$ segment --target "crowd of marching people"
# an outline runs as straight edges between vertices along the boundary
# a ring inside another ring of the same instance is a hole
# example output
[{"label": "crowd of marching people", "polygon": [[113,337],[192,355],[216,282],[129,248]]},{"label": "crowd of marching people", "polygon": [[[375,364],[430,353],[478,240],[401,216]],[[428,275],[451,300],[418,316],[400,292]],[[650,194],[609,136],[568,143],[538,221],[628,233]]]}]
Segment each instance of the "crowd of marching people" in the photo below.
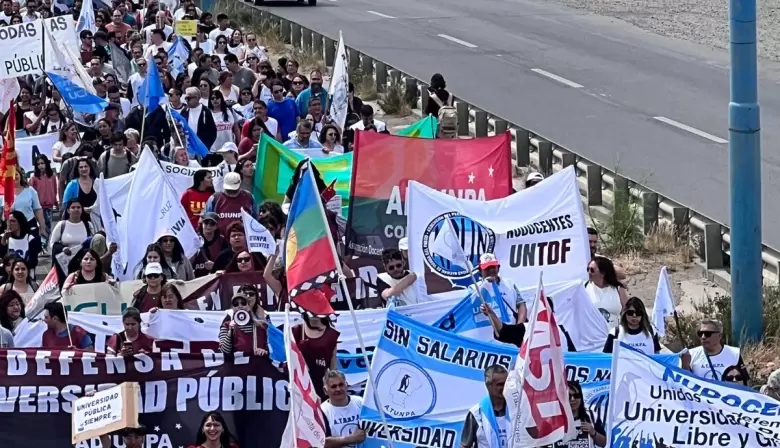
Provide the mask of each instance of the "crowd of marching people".
[{"label": "crowd of marching people", "polygon": [[[303,74],[297,61],[288,57],[273,61],[259,34],[234,27],[229,16],[202,10],[193,0],[95,3],[91,16],[82,9],[84,2],[19,1],[3,0],[0,24],[9,25],[62,15],[78,22],[79,62],[90,83],[82,87],[106,104],[99,113],[81,113],[70,107],[49,79],[30,75],[19,79],[19,94],[3,120],[15,136],[58,135],[54,147],[35,156],[33,171],[3,168],[14,177],[5,187],[3,230],[0,239],[0,348],[13,348],[15,333],[26,315],[25,309],[48,280],[64,295],[80,285],[118,282],[112,257],[122,248],[110,238],[94,211],[98,206],[97,178],[111,179],[132,172],[147,147],[159,161],[193,169],[192,183],[179,200],[202,245],[189,257],[174,231],[163,232],[150,241],[134,241],[145,249],[140,263],[125,268],[141,283],[122,315],[123,329],[105,343],[105,352],[122,356],[159,351],[158,340],[144,332],[142,314],[186,308],[180,289],[183,283],[214,274],[255,272],[278,298],[276,310],[263,308],[257,284],[242,284],[230,299],[231,311],[219,327],[218,348],[225,354],[240,352],[268,358],[271,323],[269,311],[284,311],[294,300],[289,297],[282,243],[270,255],[251,250],[241,213],[244,209],[278,241],[284,240],[290,206],[306,162],[297,165],[283,203],[257,201],[253,187],[255,172],[266,167],[255,165],[258,144],[263,134],[291,150],[302,151],[314,158],[351,152],[356,131],[389,133],[386,123],[374,118],[374,107],[363,103],[348,86],[348,116],[343,127],[330,118],[326,74],[316,69]],[[355,424],[364,399],[348,392],[347,376],[338,369],[337,356],[340,334],[328,314],[303,311],[302,321],[290,330],[306,363],[327,424],[327,447],[359,446],[367,434]],[[631,295],[625,284],[626,272],[598,251],[599,232],[589,227],[590,259],[585,292],[608,323],[609,332],[601,352],[611,353],[618,340],[651,356],[665,350],[642,299]],[[497,289],[503,302],[499,310],[485,304],[479,308],[492,325],[495,340],[520,347],[527,336],[531,310],[510,278],[501,275],[501,260],[491,253],[479,254],[478,280],[472,290]],[[681,353],[682,367],[708,379],[748,385],[750,377],[737,347],[724,345],[723,323],[705,318],[698,331],[701,345]],[[478,403],[464,415],[460,447],[494,447],[495,418],[506,437],[504,386],[508,369],[494,364],[484,369],[487,403]],[[402,306],[420,303],[416,274],[409,270],[407,238],[396,247],[383,250],[376,289],[384,304]],[[40,316],[46,324],[42,348],[96,350],[92,334],[68,321],[68,312],[60,301],[47,301]],[[605,423],[586,410],[580,383],[568,381],[569,400],[581,437],[600,447],[607,444]],[[431,95],[424,112],[439,118],[439,139],[454,136],[452,97],[438,73],[431,78]],[[200,448],[225,448],[238,446],[222,416],[216,411],[205,414],[192,446]],[[126,448],[142,448],[147,427],[124,429],[121,433]],[[343,247],[337,214],[327,210],[329,233],[335,247]],[[195,35],[182,37],[175,32],[177,21],[197,21]],[[563,325],[558,328],[564,351],[578,352],[576,343]],[[161,84],[156,106],[149,111],[150,82]],[[765,393],[778,394],[780,375],[771,376]],[[545,181],[542,174],[528,174],[525,189]],[[346,277],[356,276],[342,252],[341,269]],[[211,167],[225,169],[217,190]],[[195,156],[191,145],[196,136],[206,151]],[[325,289],[314,296],[327,304],[333,292]],[[319,192],[328,187],[312,165]],[[52,275],[39,272],[50,259]],[[142,220],[144,216],[130,216],[123,219]],[[247,320],[229,317],[245,313]],[[113,443],[106,435],[103,447]]]}]

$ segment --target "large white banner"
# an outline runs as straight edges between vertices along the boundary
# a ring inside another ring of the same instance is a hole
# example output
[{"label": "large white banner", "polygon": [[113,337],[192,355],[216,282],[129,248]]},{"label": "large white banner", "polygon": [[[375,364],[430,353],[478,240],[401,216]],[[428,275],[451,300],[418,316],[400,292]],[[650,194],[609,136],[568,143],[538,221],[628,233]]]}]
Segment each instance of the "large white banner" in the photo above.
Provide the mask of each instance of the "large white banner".
[{"label": "large white banner", "polygon": [[45,61],[43,55],[43,47],[44,25],[48,28],[58,43],[67,46],[78,54],[79,40],[76,34],[73,20],[68,16],[60,16],[53,18],[33,21],[16,25],[11,25],[0,28],[0,48],[4,49],[0,54],[0,79],[12,78],[30,74],[40,74],[45,63],[48,68],[57,60],[56,48],[46,47]]},{"label": "large white banner", "polygon": [[[46,155],[51,162],[53,158],[53,146],[58,141],[59,133],[55,132],[46,134],[21,138],[17,139],[15,143],[15,147],[17,152],[17,160],[26,173],[33,171],[35,167],[34,162],[34,158],[36,151],[42,155]],[[52,162],[52,166],[56,171],[59,164]]]},{"label": "large white banner", "polygon": [[630,448],[634,446],[690,447],[703,446],[738,448],[779,446],[780,442],[780,402],[747,388],[733,387],[725,383],[699,378],[691,373],[668,364],[664,364],[621,343],[616,345],[613,357],[609,412],[612,420],[611,433],[607,427],[607,436],[610,440],[609,446],[617,448]]},{"label": "large white banner", "polygon": [[132,182],[130,186],[125,208],[119,223],[120,245],[123,264],[129,272],[140,263],[145,253],[146,246],[159,238],[163,232],[170,231],[180,242],[187,257],[192,257],[201,246],[200,238],[193,227],[180,201],[181,194],[175,191],[156,159],[150,150],[146,149],[142,153]]},{"label": "large white banner", "polygon": [[571,167],[557,173],[530,189],[521,191],[505,198],[488,201],[459,199],[410,180],[407,195],[410,269],[418,275],[418,294],[424,296],[428,293],[424,278],[427,270],[460,286],[467,286],[472,282],[467,268],[436,254],[431,247],[446,218],[450,218],[461,245],[478,275],[479,256],[485,253],[494,253],[501,263],[500,272],[502,277],[511,279],[520,289],[534,288],[542,270],[547,287],[575,280],[585,281],[587,264],[590,258],[587,237],[587,227],[574,171]]}]

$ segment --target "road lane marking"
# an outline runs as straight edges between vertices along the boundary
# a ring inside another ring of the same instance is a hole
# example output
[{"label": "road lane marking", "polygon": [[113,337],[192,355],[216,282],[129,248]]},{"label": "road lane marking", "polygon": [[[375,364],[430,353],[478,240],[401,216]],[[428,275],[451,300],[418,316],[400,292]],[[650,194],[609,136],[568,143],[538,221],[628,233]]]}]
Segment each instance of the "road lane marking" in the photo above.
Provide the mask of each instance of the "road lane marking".
[{"label": "road lane marking", "polygon": [[581,88],[584,86],[577,83],[562,77],[546,71],[541,69],[533,68],[531,71],[556,81],[573,88]]},{"label": "road lane marking", "polygon": [[692,127],[676,121],[662,116],[652,117],[656,120],[677,128],[691,133],[709,140],[721,144],[725,144],[729,141],[713,135],[708,133]]},{"label": "road lane marking", "polygon": [[478,48],[477,45],[464,41],[448,35],[444,34],[438,34],[438,36],[442,38],[461,45],[470,48]]},{"label": "road lane marking", "polygon": [[376,11],[370,10],[366,11],[366,12],[383,18],[390,19],[396,19],[396,17],[384,14]]}]

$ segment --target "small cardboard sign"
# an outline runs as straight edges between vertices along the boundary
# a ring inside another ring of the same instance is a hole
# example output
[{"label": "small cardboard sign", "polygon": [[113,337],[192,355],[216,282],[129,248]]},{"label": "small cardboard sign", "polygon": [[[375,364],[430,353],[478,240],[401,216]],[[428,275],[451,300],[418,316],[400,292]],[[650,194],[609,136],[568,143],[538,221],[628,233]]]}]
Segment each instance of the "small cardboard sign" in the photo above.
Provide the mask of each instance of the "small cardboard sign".
[{"label": "small cardboard sign", "polygon": [[125,383],[96,393],[92,396],[79,398],[74,403],[72,417],[72,443],[74,444],[106,434],[129,427],[138,427],[138,398],[140,391],[139,383]]},{"label": "small cardboard sign", "polygon": [[178,20],[175,24],[175,31],[177,35],[186,36],[195,36],[197,33],[197,20]]}]

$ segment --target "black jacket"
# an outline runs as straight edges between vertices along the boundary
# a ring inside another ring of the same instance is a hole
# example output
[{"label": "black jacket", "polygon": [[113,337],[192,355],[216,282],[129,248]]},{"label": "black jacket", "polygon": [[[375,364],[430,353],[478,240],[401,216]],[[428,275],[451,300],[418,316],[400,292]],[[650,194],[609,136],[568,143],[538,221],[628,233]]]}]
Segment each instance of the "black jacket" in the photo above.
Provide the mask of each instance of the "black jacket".
[{"label": "black jacket", "polygon": [[[213,116],[210,110],[206,106],[202,106],[201,112],[196,133],[199,138],[207,148],[211,148],[215,141],[217,136],[217,131]],[[187,106],[181,112],[182,117],[188,121],[190,110]]]},{"label": "black jacket", "polygon": [[[143,134],[141,138],[142,143],[146,137],[155,138],[158,147],[161,147],[170,140],[171,134],[164,108],[160,106],[153,111],[146,119],[146,121],[143,125]],[[135,106],[125,119],[125,125],[127,129],[132,128],[141,131],[143,120],[143,106]]]}]

